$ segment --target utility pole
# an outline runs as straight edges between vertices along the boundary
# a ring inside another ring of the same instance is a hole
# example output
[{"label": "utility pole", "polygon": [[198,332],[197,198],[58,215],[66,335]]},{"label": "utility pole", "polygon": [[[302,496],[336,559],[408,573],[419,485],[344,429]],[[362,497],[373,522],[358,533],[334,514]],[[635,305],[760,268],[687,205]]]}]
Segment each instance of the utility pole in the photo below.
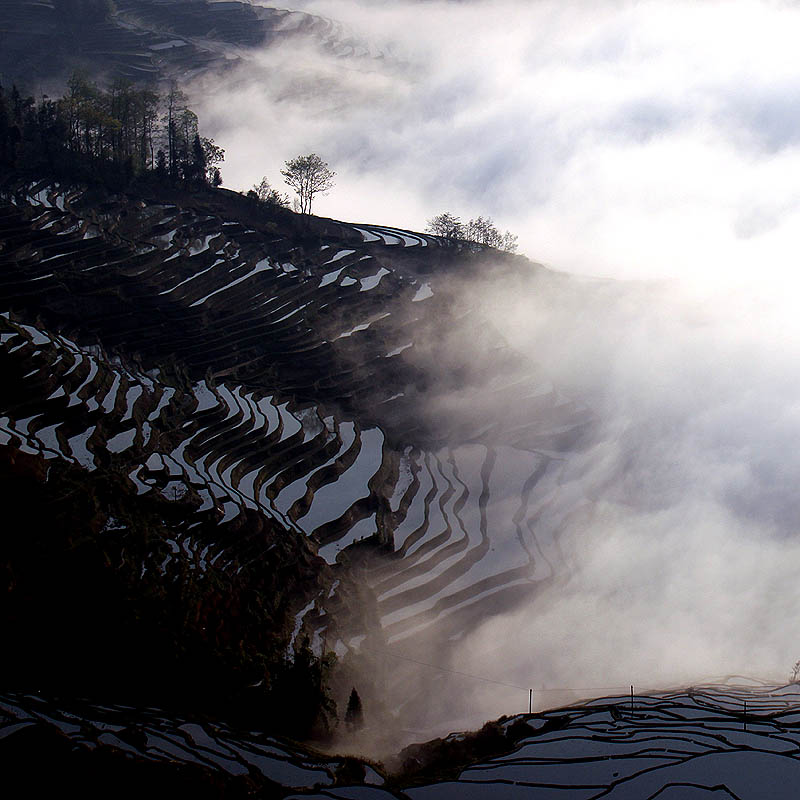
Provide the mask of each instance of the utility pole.
[{"label": "utility pole", "polygon": [[529,714],[533,713],[532,712],[532,689],[529,689]]},{"label": "utility pole", "polygon": [[633,716],[634,708],[634,687],[632,684],[630,687],[630,707],[631,713]]}]

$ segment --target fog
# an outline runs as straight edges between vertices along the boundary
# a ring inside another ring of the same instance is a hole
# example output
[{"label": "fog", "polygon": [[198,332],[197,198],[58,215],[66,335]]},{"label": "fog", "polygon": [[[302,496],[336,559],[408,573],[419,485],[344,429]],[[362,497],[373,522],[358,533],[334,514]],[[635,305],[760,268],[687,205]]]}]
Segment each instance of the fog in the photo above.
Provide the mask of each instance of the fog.
[{"label": "fog", "polygon": [[[579,446],[553,455],[560,463],[556,495],[550,485],[534,489],[526,517],[536,542],[531,597],[514,611],[499,613],[492,596],[479,601],[483,621],[454,642],[444,624],[391,646],[394,661],[386,697],[402,708],[392,746],[482,724],[484,720],[528,710],[528,687],[533,689],[535,710],[610,694],[679,688],[734,678],[786,683],[800,652],[800,538],[797,531],[800,507],[800,322],[789,305],[738,289],[712,294],[666,282],[635,282],[568,279],[522,281],[496,281],[491,274],[464,281],[456,292],[470,299],[525,359],[519,375],[548,375],[563,395],[583,402],[593,423]],[[519,477],[508,473],[509,491],[493,480],[487,513],[495,556],[514,538],[512,521],[520,510]],[[479,376],[470,390],[445,398],[433,389],[433,403],[447,402],[450,426],[457,428],[453,415],[484,420],[490,395]],[[554,548],[538,511],[542,493],[551,513],[566,512]],[[467,353],[473,338],[471,329],[454,334],[439,353],[445,369],[459,335]],[[545,552],[556,574],[537,585],[543,574],[538,554]],[[504,474],[507,453],[498,447],[498,471]],[[475,678],[401,660],[407,657]],[[375,743],[368,736],[358,746],[369,749]],[[467,444],[457,458],[465,463]]]},{"label": "fog", "polygon": [[[737,675],[784,683],[800,653],[799,518],[800,436],[800,327],[790,312],[743,293],[714,298],[681,291],[671,284],[584,285],[521,299],[499,291],[488,306],[516,313],[494,314],[495,324],[568,392],[583,399],[598,417],[594,440],[587,450],[573,454],[566,480],[578,481],[591,501],[590,510],[560,532],[563,573],[533,604],[511,615],[487,620],[463,645],[454,660],[475,673],[531,688],[574,687],[575,691],[538,693],[538,707],[600,693],[585,690],[636,685],[640,690],[689,685]],[[520,692],[476,685],[477,703],[523,704]]]},{"label": "fog", "polygon": [[337,171],[337,188],[314,206],[321,215],[422,229],[427,219],[445,208],[465,218],[485,213],[520,236],[520,251],[555,268],[584,274],[641,277],[677,276],[707,283],[746,280],[755,268],[779,280],[793,279],[795,268],[790,253],[798,218],[797,172],[800,165],[800,69],[794,56],[800,29],[800,10],[796,4],[750,0],[735,2],[555,2],[394,2],[382,4],[339,0],[311,0],[291,6],[337,21],[332,34],[341,45],[337,56],[317,37],[294,38],[254,56],[200,104],[201,122],[228,151],[223,176],[231,188],[249,188],[264,175],[282,188],[280,169],[286,159],[313,149]]},{"label": "fog", "polygon": [[[609,282],[584,278],[526,294],[484,281],[461,287],[514,348],[595,416],[590,446],[571,455],[567,476],[591,502],[591,509],[559,534],[563,560],[557,580],[542,591],[534,605],[488,620],[456,646],[448,666],[535,691],[539,709],[613,686],[648,688],[695,683],[737,673],[784,681],[800,652],[800,539],[797,535],[800,501],[800,327],[795,310],[800,159],[800,67],[794,54],[800,35],[800,9],[791,2],[565,2],[371,3],[346,0],[309,0],[293,6],[336,20],[366,49],[362,55],[334,56],[312,38],[266,49],[249,65],[206,94],[199,115],[227,151],[225,185],[246,189],[266,175],[279,190],[281,163],[300,152],[317,151],[337,172],[337,188],[314,205],[317,214],[421,230],[434,213],[487,214],[518,235],[522,253],[570,274],[616,279]],[[465,724],[525,709],[527,693],[467,679],[436,695],[442,705],[462,704]]]}]

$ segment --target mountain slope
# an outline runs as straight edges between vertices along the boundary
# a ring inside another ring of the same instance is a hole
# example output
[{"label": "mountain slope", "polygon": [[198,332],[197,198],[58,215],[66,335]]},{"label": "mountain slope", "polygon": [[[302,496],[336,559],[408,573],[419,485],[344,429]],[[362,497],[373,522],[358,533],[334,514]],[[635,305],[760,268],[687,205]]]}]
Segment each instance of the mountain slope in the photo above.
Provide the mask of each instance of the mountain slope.
[{"label": "mountain slope", "polygon": [[763,797],[794,798],[800,775],[797,688],[728,683],[638,696],[611,696],[542,713],[503,718],[474,733],[454,733],[444,739],[410,746],[398,756],[399,773],[392,776],[390,786],[370,765],[338,758],[322,759],[280,740],[189,719],[169,717],[152,708],[135,718],[123,707],[71,705],[69,711],[53,707],[46,699],[2,696],[0,734],[19,744],[34,741],[56,756],[71,744],[83,753],[82,768],[88,771],[102,760],[95,755],[105,751],[108,759],[127,753],[129,771],[135,763],[142,772],[168,762],[194,768],[199,792],[213,784],[211,775],[222,775],[234,792],[247,774],[263,788],[266,781],[276,797],[387,800],[391,798],[539,798],[655,800],[714,797],[753,800]]},{"label": "mountain slope", "polygon": [[384,56],[356,40],[335,22],[301,12],[241,2],[215,2],[208,0],[33,0],[7,0],[0,5],[0,72],[6,85],[16,82],[32,90],[41,83],[58,85],[76,69],[111,79],[123,78],[138,82],[187,81],[204,74],[216,74],[252,61],[256,49],[293,41],[310,41],[333,56],[369,60]]},{"label": "mountain slope", "polygon": [[[205,563],[257,563],[266,545],[239,532],[244,514],[255,513],[308,542],[329,565],[357,579],[372,599],[355,614],[327,612],[338,603],[333,584],[299,615],[296,626],[343,657],[358,654],[365,635],[372,648],[401,643],[404,653],[418,656],[448,640],[455,641],[487,616],[518,604],[559,572],[558,530],[585,503],[565,479],[565,457],[590,436],[592,416],[507,347],[461,288],[464,281],[521,281],[531,287],[559,279],[527,261],[486,250],[469,251],[428,236],[384,227],[299,217],[283,209],[269,210],[234,193],[210,190],[196,195],[144,183],[136,193],[120,194],[46,181],[8,179],[0,192],[2,335],[4,380],[0,395],[0,442],[41,457],[124,476],[132,493],[179,503],[186,513],[180,546]],[[393,666],[389,701],[404,705],[408,679]],[[430,715],[430,706],[405,712]]]}]

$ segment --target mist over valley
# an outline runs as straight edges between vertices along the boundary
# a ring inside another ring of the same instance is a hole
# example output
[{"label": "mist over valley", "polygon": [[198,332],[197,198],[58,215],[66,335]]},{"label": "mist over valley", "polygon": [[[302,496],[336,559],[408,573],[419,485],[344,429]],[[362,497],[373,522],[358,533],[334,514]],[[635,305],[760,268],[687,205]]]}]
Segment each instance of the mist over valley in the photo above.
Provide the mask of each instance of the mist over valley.
[{"label": "mist over valley", "polygon": [[0,8],[0,471],[6,517],[3,618],[11,651],[0,696],[0,738],[18,779],[31,780],[38,759],[51,760],[52,780],[212,796],[421,798],[536,797],[757,797],[765,775],[789,798],[800,783],[797,722],[800,331],[795,306],[797,72],[792,58],[800,14],[792,4],[486,2],[309,0],[282,10],[265,2],[17,0]]}]

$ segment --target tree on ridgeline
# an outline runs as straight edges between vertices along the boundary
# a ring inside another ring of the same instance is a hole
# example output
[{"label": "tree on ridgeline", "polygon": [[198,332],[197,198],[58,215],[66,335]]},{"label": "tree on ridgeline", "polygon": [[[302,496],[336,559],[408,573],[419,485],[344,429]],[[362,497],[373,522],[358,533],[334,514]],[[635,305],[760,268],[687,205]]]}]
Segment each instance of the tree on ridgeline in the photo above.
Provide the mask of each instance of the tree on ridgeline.
[{"label": "tree on ridgeline", "polygon": [[224,161],[225,152],[224,149],[216,145],[213,139],[200,137],[203,149],[205,160],[205,180],[216,187],[222,184],[222,179],[218,165]]},{"label": "tree on ridgeline", "polygon": [[467,223],[465,230],[465,239],[484,246],[491,247],[513,253],[517,248],[517,237],[508,231],[501,233],[494,224],[490,217],[479,217],[472,219]]},{"label": "tree on ridgeline", "polygon": [[285,169],[280,171],[287,185],[297,193],[299,201],[296,210],[303,214],[310,214],[313,198],[319,194],[326,194],[334,185],[335,172],[331,171],[326,163],[315,152],[304,156],[299,156],[285,162]]},{"label": "tree on ridgeline", "polygon": [[266,175],[258,184],[254,184],[253,188],[248,193],[249,196],[268,206],[289,208],[290,202],[287,194],[282,195],[270,185]]},{"label": "tree on ridgeline", "polygon": [[198,133],[195,132],[192,142],[192,153],[187,165],[187,173],[185,176],[192,180],[205,180],[206,172],[206,156]]},{"label": "tree on ridgeline", "polygon": [[[224,160],[224,150],[216,145],[214,141],[200,136],[197,115],[187,106],[188,100],[185,94],[173,85],[168,93],[166,101],[166,112],[163,118],[167,161],[169,174],[172,178],[205,182],[214,184],[219,171],[217,165]],[[220,177],[216,186],[222,182]]]},{"label": "tree on ridgeline", "polygon": [[154,164],[154,138],[158,117],[159,96],[156,92],[147,89],[137,90],[130,81],[119,79],[112,86],[109,93],[109,116],[119,121],[119,126],[117,136],[113,143],[114,152],[134,159],[138,168],[145,169],[152,169]]},{"label": "tree on ridgeline", "polygon": [[459,217],[457,217],[448,212],[444,212],[428,220],[425,231],[439,237],[450,239],[464,239],[464,227]]},{"label": "tree on ridgeline", "polygon": [[187,110],[186,105],[187,99],[185,94],[176,88],[178,87],[173,82],[166,97],[166,109],[162,119],[165,136],[165,152],[167,159],[168,173],[173,179],[179,177],[179,164],[182,156],[181,147],[181,140],[179,135],[180,125],[179,121],[183,112]]},{"label": "tree on ridgeline", "polygon": [[104,160],[109,154],[106,149],[110,147],[110,128],[114,127],[114,121],[106,111],[107,105],[97,85],[89,81],[85,73],[75,72],[68,82],[68,92],[62,100],[66,114],[70,150],[88,157],[89,161]]},{"label": "tree on ridgeline", "polygon": [[76,71],[69,80],[64,96],[54,101],[44,96],[38,104],[30,97],[24,98],[15,86],[8,95],[0,85],[0,164],[31,168],[45,164],[54,168],[77,169],[92,176],[128,180],[152,170],[162,179],[187,180],[219,186],[222,182],[219,165],[224,159],[224,150],[210,139],[200,136],[197,115],[188,107],[185,95],[173,86],[165,99],[149,88],[138,89],[129,81],[117,79],[107,91],[101,88],[84,74]]},{"label": "tree on ridgeline", "polygon": [[491,247],[511,253],[515,252],[517,248],[517,236],[507,231],[501,233],[489,217],[478,216],[465,224],[459,218],[448,212],[443,212],[428,220],[425,231],[445,239],[466,241],[485,247]]}]

